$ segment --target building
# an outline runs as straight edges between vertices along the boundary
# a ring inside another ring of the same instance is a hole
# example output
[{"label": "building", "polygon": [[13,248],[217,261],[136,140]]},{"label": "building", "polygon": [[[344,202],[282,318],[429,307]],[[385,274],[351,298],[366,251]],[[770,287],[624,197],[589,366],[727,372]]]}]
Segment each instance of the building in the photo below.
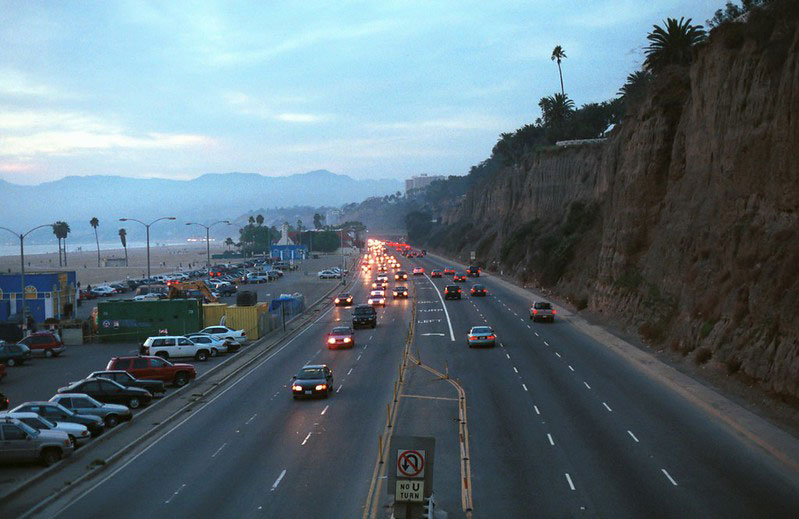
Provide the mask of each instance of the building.
[{"label": "building", "polygon": [[126,258],[122,257],[110,257],[108,258],[103,258],[102,262],[104,267],[127,267],[127,262]]},{"label": "building", "polygon": [[[47,272],[25,273],[25,296],[28,315],[32,317],[35,322],[41,323],[48,319],[64,319],[72,317],[76,303],[76,272],[71,270],[66,272]],[[13,273],[11,274],[0,274],[0,322],[6,322],[13,316],[22,316],[22,306],[21,287],[22,283],[21,274]]]},{"label": "building", "polygon": [[411,191],[420,189],[426,187],[435,181],[440,180],[445,180],[447,177],[440,175],[435,175],[429,176],[426,174],[422,174],[418,176],[414,176],[410,178],[405,180],[405,188],[406,194]]}]

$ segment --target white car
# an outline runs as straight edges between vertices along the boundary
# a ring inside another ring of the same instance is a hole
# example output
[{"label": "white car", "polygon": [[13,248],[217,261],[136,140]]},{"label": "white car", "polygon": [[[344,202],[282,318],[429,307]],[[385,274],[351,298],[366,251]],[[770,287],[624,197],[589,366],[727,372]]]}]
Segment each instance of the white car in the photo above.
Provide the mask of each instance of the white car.
[{"label": "white car", "polygon": [[229,339],[221,339],[208,334],[198,333],[188,334],[187,338],[194,343],[200,345],[205,345],[211,348],[211,356],[213,357],[220,353],[228,353],[229,349],[228,344]]},{"label": "white car", "polygon": [[54,422],[33,412],[8,412],[6,413],[0,413],[0,417],[7,417],[15,418],[24,423],[37,430],[54,430],[63,432],[67,434],[74,448],[84,445],[92,438],[86,426],[80,424],[68,422]]},{"label": "white car", "polygon": [[239,330],[233,330],[225,326],[211,326],[203,329],[197,333],[208,334],[220,339],[231,339],[241,345],[243,345],[247,340],[246,332],[243,329]]},{"label": "white car", "polygon": [[101,285],[93,288],[89,291],[96,295],[101,296],[107,296],[118,293],[113,287]]},{"label": "white car", "polygon": [[340,278],[341,274],[331,270],[325,270],[318,272],[319,279],[333,279]]},{"label": "white car", "polygon": [[158,293],[152,292],[147,294],[139,295],[134,296],[133,301],[148,301],[163,299],[166,295]]},{"label": "white car", "polygon": [[140,353],[143,355],[151,355],[161,357],[166,359],[175,358],[195,358],[196,360],[203,361],[207,360],[212,354],[211,348],[207,345],[201,344],[196,344],[184,336],[154,336],[146,339],[141,348]]},{"label": "white car", "polygon": [[248,274],[247,277],[247,281],[251,283],[265,283],[269,281],[269,277],[267,275],[257,274]]},{"label": "white car", "polygon": [[372,290],[368,299],[368,304],[375,306],[379,305],[385,307],[386,303],[386,298],[384,290]]}]

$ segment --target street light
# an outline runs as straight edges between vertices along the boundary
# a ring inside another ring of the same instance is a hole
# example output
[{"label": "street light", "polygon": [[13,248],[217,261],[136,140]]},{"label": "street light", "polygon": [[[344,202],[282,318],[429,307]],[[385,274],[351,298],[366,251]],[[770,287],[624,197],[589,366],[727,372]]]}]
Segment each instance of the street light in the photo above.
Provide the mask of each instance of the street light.
[{"label": "street light", "polygon": [[207,267],[211,267],[210,256],[210,228],[217,224],[223,223],[231,226],[231,221],[226,220],[215,222],[209,225],[205,225],[200,223],[190,222],[186,223],[187,226],[192,225],[197,225],[205,228],[206,230],[207,259]]},{"label": "street light", "polygon": [[27,310],[25,288],[25,275],[24,252],[24,238],[35,230],[46,227],[51,227],[55,224],[42,224],[31,229],[24,233],[18,233],[11,229],[4,227],[0,227],[0,229],[10,232],[19,238],[20,244],[21,272],[21,283],[22,305],[22,324],[23,334],[27,327]]},{"label": "street light", "polygon": [[150,226],[159,221],[164,220],[175,220],[175,217],[161,217],[149,223],[145,223],[137,219],[129,218],[121,218],[118,220],[123,222],[130,221],[136,222],[142,224],[146,229],[146,236],[147,258],[147,276],[148,280],[151,276],[150,267],[150,246],[149,242],[150,230]]}]

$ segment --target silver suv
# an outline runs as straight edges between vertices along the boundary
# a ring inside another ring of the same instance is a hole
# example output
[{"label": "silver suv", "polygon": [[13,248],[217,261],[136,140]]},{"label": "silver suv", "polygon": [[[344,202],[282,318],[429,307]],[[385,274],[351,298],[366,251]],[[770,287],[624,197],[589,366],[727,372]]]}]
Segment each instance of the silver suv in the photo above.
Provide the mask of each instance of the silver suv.
[{"label": "silver suv", "polygon": [[61,431],[49,430],[37,430],[14,418],[6,417],[0,420],[0,463],[5,464],[24,462],[34,462],[38,461],[47,466],[51,465],[64,457],[70,456],[73,452],[73,446],[67,434]]}]

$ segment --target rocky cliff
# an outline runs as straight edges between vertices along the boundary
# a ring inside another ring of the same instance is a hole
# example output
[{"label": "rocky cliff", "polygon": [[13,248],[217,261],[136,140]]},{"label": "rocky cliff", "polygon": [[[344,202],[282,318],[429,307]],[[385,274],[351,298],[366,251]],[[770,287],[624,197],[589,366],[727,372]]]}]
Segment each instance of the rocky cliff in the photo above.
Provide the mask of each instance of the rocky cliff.
[{"label": "rocky cliff", "polygon": [[511,271],[520,279],[550,287],[577,307],[604,314],[639,332],[649,343],[666,345],[697,363],[759,383],[766,390],[789,400],[799,397],[799,121],[799,32],[796,20],[758,18],[720,28],[700,50],[690,69],[676,69],[660,75],[645,100],[632,110],[610,138],[602,144],[534,152],[472,188],[457,208],[445,215],[449,247],[438,246],[445,252],[465,255],[476,249],[484,263]]}]

